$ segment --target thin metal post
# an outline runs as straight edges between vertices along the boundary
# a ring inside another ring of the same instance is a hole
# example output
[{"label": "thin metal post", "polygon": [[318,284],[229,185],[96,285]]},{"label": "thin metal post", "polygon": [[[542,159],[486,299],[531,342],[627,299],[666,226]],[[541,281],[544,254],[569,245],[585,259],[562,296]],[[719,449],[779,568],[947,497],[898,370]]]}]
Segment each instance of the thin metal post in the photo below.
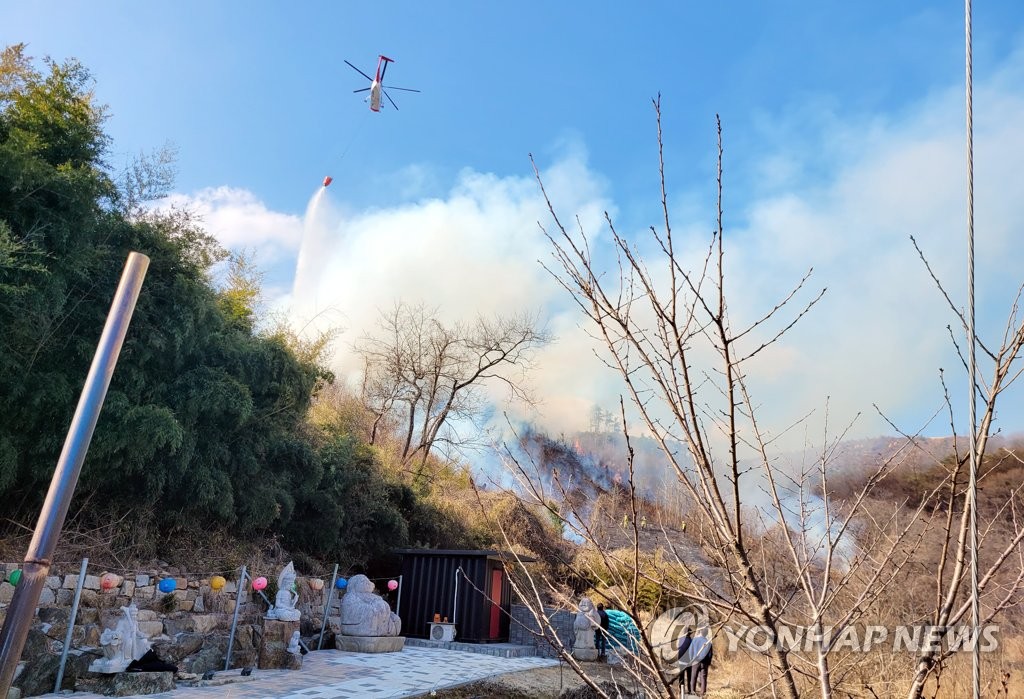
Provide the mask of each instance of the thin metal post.
[{"label": "thin metal post", "polygon": [[456,619],[458,600],[459,579],[459,575],[461,572],[461,566],[459,566],[455,572],[455,589],[453,603],[453,610],[451,623],[454,624],[456,623]]},{"label": "thin metal post", "polygon": [[327,624],[329,610],[333,597],[339,566],[340,565],[336,563],[333,571],[332,578],[327,598],[324,609],[322,620],[322,625],[317,646],[317,650],[321,650],[324,635]]},{"label": "thin metal post", "polygon": [[233,645],[240,609],[242,605],[242,595],[246,581],[247,575],[247,567],[243,564],[241,571],[239,580],[236,591],[236,598],[233,618],[226,655],[225,666],[225,671],[229,670],[230,666]]},{"label": "thin metal post", "polygon": [[401,602],[402,586],[403,576],[399,574],[398,581],[398,587],[395,613],[400,616],[400,606]]},{"label": "thin metal post", "polygon": [[40,596],[50,569],[53,554],[64,523],[81,470],[149,264],[149,257],[132,251],[128,257],[77,406],[29,547],[22,568],[22,576],[12,598],[0,635],[0,697],[5,697],[9,691]]},{"label": "thin metal post", "polygon": [[83,588],[87,570],[88,562],[89,558],[83,558],[80,573],[73,598],[73,602],[68,623],[58,671],[55,683],[54,693],[60,693],[66,663],[70,649],[75,621],[76,621],[81,592]]}]

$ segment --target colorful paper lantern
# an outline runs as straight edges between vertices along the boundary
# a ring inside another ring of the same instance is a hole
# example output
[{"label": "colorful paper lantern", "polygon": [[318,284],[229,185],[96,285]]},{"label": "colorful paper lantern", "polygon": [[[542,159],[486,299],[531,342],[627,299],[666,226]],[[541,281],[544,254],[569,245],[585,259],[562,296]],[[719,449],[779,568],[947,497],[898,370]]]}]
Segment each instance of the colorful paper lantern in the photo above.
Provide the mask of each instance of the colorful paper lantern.
[{"label": "colorful paper lantern", "polygon": [[20,580],[22,573],[21,569],[16,569],[10,573],[8,577],[10,584],[16,586]]},{"label": "colorful paper lantern", "polygon": [[111,590],[118,587],[123,579],[119,576],[109,572],[103,574],[100,581],[100,586],[102,590]]},{"label": "colorful paper lantern", "polygon": [[347,580],[343,578],[338,578],[336,582],[336,588],[340,590],[347,588]]},{"label": "colorful paper lantern", "polygon": [[219,591],[225,587],[226,581],[225,577],[218,575],[214,575],[210,580],[210,586],[212,591]]},{"label": "colorful paper lantern", "polygon": [[257,591],[261,591],[266,588],[268,583],[266,578],[261,576],[256,578],[252,582],[252,586],[253,590]]},{"label": "colorful paper lantern", "polygon": [[316,578],[310,578],[308,582],[311,589],[315,591],[321,591],[324,587],[324,580]]},{"label": "colorful paper lantern", "polygon": [[176,580],[173,578],[164,578],[159,582],[158,587],[159,591],[165,593],[171,593],[175,591],[177,586]]},{"label": "colorful paper lantern", "polygon": [[387,588],[391,591],[395,591],[398,587],[398,582],[395,580],[389,580],[387,584]]}]

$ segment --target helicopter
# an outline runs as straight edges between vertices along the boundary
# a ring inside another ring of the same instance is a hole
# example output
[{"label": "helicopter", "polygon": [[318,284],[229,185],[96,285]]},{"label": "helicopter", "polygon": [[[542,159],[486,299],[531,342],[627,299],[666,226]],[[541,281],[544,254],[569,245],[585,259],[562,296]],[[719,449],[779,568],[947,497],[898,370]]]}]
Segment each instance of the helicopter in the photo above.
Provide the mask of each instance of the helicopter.
[{"label": "helicopter", "polygon": [[[375,77],[371,77],[347,60],[343,61],[371,83],[369,87],[352,91],[356,93],[369,91],[368,99],[371,111],[380,112],[382,94],[397,111],[397,105],[384,88],[383,82],[388,64],[395,61],[383,55],[379,55]],[[389,86],[388,89],[415,92],[421,92],[416,89]]]}]

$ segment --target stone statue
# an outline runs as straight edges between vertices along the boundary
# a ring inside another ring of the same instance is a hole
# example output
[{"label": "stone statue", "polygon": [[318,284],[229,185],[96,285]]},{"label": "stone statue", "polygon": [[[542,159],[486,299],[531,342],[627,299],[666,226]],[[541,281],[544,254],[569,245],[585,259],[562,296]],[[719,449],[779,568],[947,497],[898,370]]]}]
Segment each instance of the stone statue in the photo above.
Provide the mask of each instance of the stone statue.
[{"label": "stone statue", "polygon": [[397,614],[392,612],[389,604],[374,592],[375,584],[364,575],[355,575],[350,578],[344,595],[341,600],[340,615],[340,626],[341,634],[349,636],[364,636],[371,637],[398,636],[401,629],[401,621]]},{"label": "stone statue", "polygon": [[599,654],[595,646],[595,630],[600,627],[600,617],[592,601],[588,597],[584,597],[580,600],[578,612],[573,625],[575,636],[573,655],[577,660],[595,660]]},{"label": "stone statue", "polygon": [[151,644],[146,636],[139,629],[137,617],[138,608],[132,603],[129,607],[121,607],[123,615],[114,628],[104,630],[100,637],[104,657],[93,661],[89,667],[89,672],[104,673],[114,673],[123,672],[132,661],[141,659],[151,649]]},{"label": "stone statue", "polygon": [[287,647],[287,652],[296,655],[301,655],[300,640],[300,631],[295,631],[292,635],[289,643]]},{"label": "stone statue", "polygon": [[574,648],[595,648],[594,641],[594,630],[600,626],[600,618],[596,609],[592,601],[587,597],[583,597],[579,604],[579,609],[574,622],[575,641]]},{"label": "stone statue", "polygon": [[299,621],[301,612],[294,607],[298,600],[298,595],[293,589],[295,584],[296,576],[292,562],[290,562],[281,572],[278,579],[278,590],[275,600],[275,604],[271,606],[266,615],[266,619],[275,619],[281,621]]}]

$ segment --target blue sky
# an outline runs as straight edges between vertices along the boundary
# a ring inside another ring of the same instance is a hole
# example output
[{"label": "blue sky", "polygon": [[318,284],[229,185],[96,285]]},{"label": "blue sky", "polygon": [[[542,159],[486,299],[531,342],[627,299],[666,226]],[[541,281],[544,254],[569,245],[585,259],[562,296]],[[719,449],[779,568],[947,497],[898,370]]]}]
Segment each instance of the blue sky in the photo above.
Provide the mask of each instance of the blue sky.
[{"label": "blue sky", "polygon": [[[736,247],[734,312],[750,317],[813,264],[830,293],[817,315],[766,361],[759,381],[767,403],[778,399],[782,423],[831,399],[839,424],[876,402],[912,430],[938,406],[937,367],[953,368],[942,309],[906,238],[915,233],[957,292],[962,268],[954,249],[962,237],[962,145],[963,17],[960,3],[801,1],[721,3],[347,2],[6,3],[0,7],[0,41],[28,43],[31,55],[78,58],[95,73],[97,97],[111,107],[112,165],[170,140],[180,149],[176,201],[197,206],[226,245],[257,250],[275,304],[298,306],[290,294],[300,246],[316,250],[314,311],[336,304],[350,340],[371,324],[372,310],[402,296],[441,305],[453,315],[537,309],[562,337],[544,358],[538,380],[551,391],[543,419],[560,428],[585,425],[588,404],[610,401],[618,390],[573,359],[587,353],[570,307],[535,264],[547,253],[534,223],[542,218],[526,155],[532,151],[555,179],[559,205],[599,230],[599,212],[609,208],[627,231],[658,221],[652,96],[662,92],[670,191],[677,224],[697,239],[713,227],[714,116],[721,113],[726,139],[726,223]],[[1024,153],[1014,126],[1024,114],[1024,7],[1016,0],[976,4],[974,22],[980,230],[979,273],[993,284],[980,292],[983,317],[997,327],[1024,262],[1015,244],[1024,198],[1016,167]],[[374,115],[352,90],[365,85],[343,58],[372,73],[379,52],[396,59],[387,78],[422,94],[393,93],[401,109]],[[1024,400],[1010,399],[1003,426],[1017,431],[1024,420]],[[336,179],[314,217],[305,214],[323,176]],[[877,421],[866,420],[853,434],[886,431]],[[417,276],[416,264],[434,264],[432,275]]]}]

